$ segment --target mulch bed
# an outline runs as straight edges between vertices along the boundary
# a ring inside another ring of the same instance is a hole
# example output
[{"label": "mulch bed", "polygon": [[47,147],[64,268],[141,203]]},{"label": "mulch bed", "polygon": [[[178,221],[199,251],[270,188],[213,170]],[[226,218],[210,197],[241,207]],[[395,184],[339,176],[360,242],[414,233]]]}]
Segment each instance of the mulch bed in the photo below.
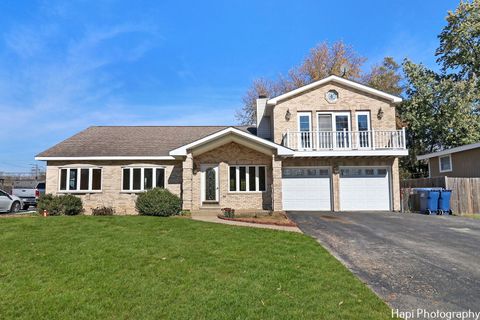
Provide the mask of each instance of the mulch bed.
[{"label": "mulch bed", "polygon": [[254,218],[228,218],[224,216],[219,214],[217,217],[220,219],[232,221],[261,224],[266,225],[286,226],[287,227],[296,227],[297,225],[293,222],[289,220],[287,221],[289,222],[282,222],[266,221],[262,221],[258,219]]}]

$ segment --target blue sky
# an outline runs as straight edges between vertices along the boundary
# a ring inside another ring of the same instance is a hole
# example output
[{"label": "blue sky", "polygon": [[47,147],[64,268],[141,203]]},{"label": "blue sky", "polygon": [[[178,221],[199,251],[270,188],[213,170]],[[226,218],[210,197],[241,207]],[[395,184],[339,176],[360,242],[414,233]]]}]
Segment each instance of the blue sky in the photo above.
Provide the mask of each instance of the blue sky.
[{"label": "blue sky", "polygon": [[313,46],[323,41],[343,40],[368,59],[366,68],[390,54],[400,61],[406,57],[436,69],[434,52],[438,44],[437,36],[444,25],[447,11],[455,8],[459,1],[399,1],[135,1],[21,1],[7,0],[0,3],[0,171],[28,171],[35,154],[91,125],[182,125],[235,124],[234,114],[241,106],[241,98],[253,79],[260,77],[274,77],[298,64]]}]

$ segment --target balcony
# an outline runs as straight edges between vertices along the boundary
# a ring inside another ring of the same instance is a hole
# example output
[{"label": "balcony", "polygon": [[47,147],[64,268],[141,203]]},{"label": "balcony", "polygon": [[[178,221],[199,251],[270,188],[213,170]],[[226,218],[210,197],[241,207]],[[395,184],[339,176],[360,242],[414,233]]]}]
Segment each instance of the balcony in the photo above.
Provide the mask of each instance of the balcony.
[{"label": "balcony", "polygon": [[333,155],[332,152],[337,152],[341,155],[404,155],[408,154],[406,149],[405,130],[400,130],[387,131],[381,130],[357,131],[288,131],[283,134],[282,145],[299,152],[308,152],[312,153],[316,152],[320,155]]}]

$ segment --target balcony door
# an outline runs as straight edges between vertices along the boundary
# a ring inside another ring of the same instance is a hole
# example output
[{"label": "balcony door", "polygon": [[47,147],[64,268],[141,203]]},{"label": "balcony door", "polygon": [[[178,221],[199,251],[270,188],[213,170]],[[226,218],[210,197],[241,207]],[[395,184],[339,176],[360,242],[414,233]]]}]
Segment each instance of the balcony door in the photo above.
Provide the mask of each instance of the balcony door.
[{"label": "balcony door", "polygon": [[370,113],[368,112],[357,112],[356,114],[357,126],[358,134],[357,143],[359,148],[370,148],[371,146],[371,141],[370,132],[371,128],[370,123]]},{"label": "balcony door", "polygon": [[319,112],[318,117],[318,144],[319,149],[333,149],[334,144],[333,143],[334,139],[333,138],[333,129],[332,114],[320,114]]},{"label": "balcony door", "polygon": [[339,149],[350,148],[351,143],[350,136],[351,127],[350,122],[350,113],[344,112],[339,112],[329,113],[321,112],[317,114],[318,120],[318,133],[319,149]]},{"label": "balcony door", "polygon": [[307,112],[299,112],[298,115],[299,140],[298,142],[300,150],[301,149],[312,149],[312,134],[311,117],[311,113]]}]

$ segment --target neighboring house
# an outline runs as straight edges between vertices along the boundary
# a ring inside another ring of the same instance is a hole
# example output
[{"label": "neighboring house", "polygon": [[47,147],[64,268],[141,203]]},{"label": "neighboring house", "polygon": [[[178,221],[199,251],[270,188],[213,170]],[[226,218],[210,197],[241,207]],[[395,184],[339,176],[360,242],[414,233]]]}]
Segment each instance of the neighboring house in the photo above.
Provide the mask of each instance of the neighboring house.
[{"label": "neighboring house", "polygon": [[230,207],[240,210],[320,210],[330,211],[373,210],[400,210],[398,157],[407,155],[404,130],[396,130],[395,105],[401,102],[400,98],[337,76],[330,76],[326,78],[274,98],[258,98],[257,103],[257,127],[135,127],[131,126],[91,127],[37,155],[35,159],[47,161],[47,193],[61,194],[72,193],[81,197],[87,210],[97,206],[113,206],[119,214],[135,214],[134,202],[138,193],[156,186],[166,188],[181,197],[185,210],[215,209]]},{"label": "neighboring house", "polygon": [[446,176],[451,177],[480,177],[480,142],[471,144],[423,155],[417,157],[418,160],[428,160],[429,177],[442,177]]}]

